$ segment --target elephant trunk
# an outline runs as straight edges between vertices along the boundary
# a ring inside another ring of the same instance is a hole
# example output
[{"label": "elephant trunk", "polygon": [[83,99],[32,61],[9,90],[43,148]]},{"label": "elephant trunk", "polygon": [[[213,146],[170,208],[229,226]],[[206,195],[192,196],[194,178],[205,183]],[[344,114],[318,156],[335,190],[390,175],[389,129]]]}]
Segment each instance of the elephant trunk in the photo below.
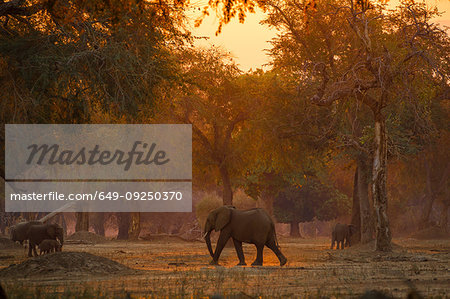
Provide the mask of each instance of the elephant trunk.
[{"label": "elephant trunk", "polygon": [[64,238],[63,235],[60,235],[56,238],[58,238],[60,243],[62,249],[62,247],[64,242]]},{"label": "elephant trunk", "polygon": [[205,237],[204,236],[205,240],[205,241],[207,245],[209,252],[212,258],[213,256],[214,258],[214,254],[212,249],[210,236],[211,232],[211,231],[208,232],[206,232]]}]

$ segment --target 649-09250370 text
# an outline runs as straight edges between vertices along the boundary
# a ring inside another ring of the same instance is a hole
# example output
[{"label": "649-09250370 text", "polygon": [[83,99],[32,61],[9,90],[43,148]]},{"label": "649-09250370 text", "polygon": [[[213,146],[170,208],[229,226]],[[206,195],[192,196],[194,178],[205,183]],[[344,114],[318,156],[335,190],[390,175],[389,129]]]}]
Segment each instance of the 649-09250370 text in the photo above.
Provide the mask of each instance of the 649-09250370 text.
[{"label": "649-09250370 text", "polygon": [[114,201],[118,200],[139,201],[181,201],[183,197],[183,191],[133,191],[122,192],[114,191],[97,191],[90,193],[72,193],[66,194],[62,192],[52,192],[42,193],[33,192],[31,193],[10,193],[10,201],[97,201],[95,200],[104,201]]}]

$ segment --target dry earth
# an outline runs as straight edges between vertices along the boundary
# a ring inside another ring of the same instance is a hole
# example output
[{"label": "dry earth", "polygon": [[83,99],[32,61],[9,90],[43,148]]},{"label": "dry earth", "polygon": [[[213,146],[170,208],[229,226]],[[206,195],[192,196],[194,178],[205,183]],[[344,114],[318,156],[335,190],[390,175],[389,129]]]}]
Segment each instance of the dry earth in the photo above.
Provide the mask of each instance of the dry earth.
[{"label": "dry earth", "polygon": [[[329,249],[329,240],[325,238],[315,239],[295,239],[281,238],[280,243],[283,252],[288,258],[287,266],[279,267],[277,257],[265,247],[264,267],[235,267],[238,261],[233,247],[225,249],[220,259],[221,266],[215,267],[208,264],[211,259],[204,243],[184,241],[178,238],[156,238],[151,241],[128,242],[110,241],[94,244],[66,244],[61,252],[28,260],[24,249],[4,248],[0,250],[0,280],[9,294],[20,293],[14,298],[21,298],[23,289],[32,294],[64,294],[68,290],[82,293],[88,297],[101,297],[124,296],[128,292],[133,297],[204,297],[219,294],[236,298],[261,296],[265,298],[288,297],[356,297],[367,290],[376,289],[400,298],[405,298],[411,288],[415,288],[425,297],[448,297],[450,289],[450,240],[432,240],[396,239],[393,253],[374,253],[371,244],[338,251]],[[246,244],[244,248],[247,263],[251,264],[256,255],[254,246]],[[94,295],[87,296],[87,289],[95,291]]]}]

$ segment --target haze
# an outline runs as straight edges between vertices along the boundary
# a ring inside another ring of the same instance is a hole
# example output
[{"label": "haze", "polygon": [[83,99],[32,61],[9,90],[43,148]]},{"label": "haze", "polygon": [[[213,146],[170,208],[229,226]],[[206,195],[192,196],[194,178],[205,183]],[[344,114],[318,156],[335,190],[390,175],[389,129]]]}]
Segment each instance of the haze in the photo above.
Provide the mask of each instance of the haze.
[{"label": "haze", "polygon": [[[263,67],[270,62],[270,57],[267,56],[265,50],[270,47],[269,41],[276,36],[276,31],[267,27],[269,26],[259,24],[265,18],[265,13],[260,10],[253,14],[248,14],[244,23],[242,24],[235,18],[228,24],[224,26],[221,33],[217,37],[215,33],[218,27],[218,21],[213,12],[204,20],[200,27],[195,28],[192,24],[192,32],[197,36],[207,37],[208,39],[199,40],[195,43],[199,46],[203,46],[207,47],[213,45],[222,47],[231,53],[242,70],[246,71]],[[446,0],[427,0],[426,3],[431,6],[437,6],[439,11],[444,14],[435,20],[443,26],[450,26],[450,1]],[[198,13],[198,7],[204,7],[208,3],[202,1],[193,3],[193,7],[191,11],[188,15],[193,20]],[[392,6],[398,5],[399,0],[390,1]]]}]

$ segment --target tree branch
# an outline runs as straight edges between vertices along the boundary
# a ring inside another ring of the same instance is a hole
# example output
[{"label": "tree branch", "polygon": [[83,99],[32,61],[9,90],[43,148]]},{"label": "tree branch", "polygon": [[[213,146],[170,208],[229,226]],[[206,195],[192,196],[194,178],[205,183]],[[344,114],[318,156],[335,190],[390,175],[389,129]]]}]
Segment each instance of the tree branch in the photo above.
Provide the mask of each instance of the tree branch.
[{"label": "tree branch", "polygon": [[27,1],[23,0],[10,0],[12,1],[5,2],[1,1],[0,4],[0,17],[9,15],[14,16],[30,16],[34,14],[43,9],[43,5],[41,4],[36,4],[29,6],[23,6],[23,4]]}]

